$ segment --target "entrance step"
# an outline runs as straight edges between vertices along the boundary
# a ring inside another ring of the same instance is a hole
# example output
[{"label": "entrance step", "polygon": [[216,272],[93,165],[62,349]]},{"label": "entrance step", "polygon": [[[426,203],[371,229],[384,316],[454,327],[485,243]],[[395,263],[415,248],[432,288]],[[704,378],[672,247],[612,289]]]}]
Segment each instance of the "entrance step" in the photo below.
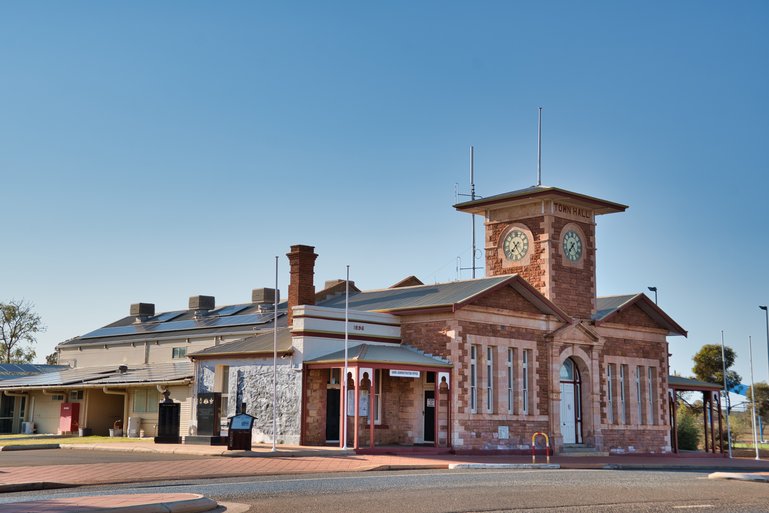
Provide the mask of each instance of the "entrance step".
[{"label": "entrance step", "polygon": [[593,447],[589,447],[583,444],[564,444],[559,451],[559,455],[572,457],[589,456],[609,456],[609,453],[604,451],[600,451]]}]

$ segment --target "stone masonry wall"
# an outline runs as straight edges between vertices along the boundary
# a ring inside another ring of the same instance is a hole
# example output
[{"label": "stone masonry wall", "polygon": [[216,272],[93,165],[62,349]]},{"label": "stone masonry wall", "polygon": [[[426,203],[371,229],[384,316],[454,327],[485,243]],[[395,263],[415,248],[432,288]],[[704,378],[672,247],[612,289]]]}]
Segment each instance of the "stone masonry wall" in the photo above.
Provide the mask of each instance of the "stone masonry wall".
[{"label": "stone masonry wall", "polygon": [[[587,223],[580,223],[554,216],[551,242],[552,246],[552,273],[550,277],[552,288],[552,295],[551,300],[569,314],[579,318],[590,319],[595,305],[595,234],[594,225]],[[575,264],[569,263],[563,255],[562,244],[564,229],[568,225],[573,225],[578,227],[584,235],[581,261]]]}]

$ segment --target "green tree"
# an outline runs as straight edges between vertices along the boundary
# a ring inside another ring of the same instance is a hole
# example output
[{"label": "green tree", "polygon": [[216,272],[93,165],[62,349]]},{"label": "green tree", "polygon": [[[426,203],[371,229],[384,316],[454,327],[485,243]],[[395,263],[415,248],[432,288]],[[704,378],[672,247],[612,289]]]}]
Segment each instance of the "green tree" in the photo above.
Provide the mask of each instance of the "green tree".
[{"label": "green tree", "polygon": [[[755,383],[756,403],[756,411],[757,415],[765,419],[769,418],[769,384],[763,382]],[[752,403],[753,399],[753,386],[748,389],[747,396]]]},{"label": "green tree", "polygon": [[[718,384],[723,384],[723,363],[721,346],[717,344],[706,344],[693,356],[694,366],[692,370],[698,380]],[[736,354],[733,349],[728,346],[724,348],[724,352],[726,367],[726,379],[728,388],[730,389],[741,382],[742,378],[738,373],[730,369],[734,364],[736,358]]]},{"label": "green tree", "polygon": [[46,356],[46,364],[51,365],[57,365],[58,363],[58,353],[59,352],[55,351],[54,352]]},{"label": "green tree", "polygon": [[34,310],[32,304],[23,300],[11,300],[6,303],[0,302],[0,363],[29,363],[33,361],[37,352],[30,346],[36,342],[36,334],[45,330],[40,317]]}]

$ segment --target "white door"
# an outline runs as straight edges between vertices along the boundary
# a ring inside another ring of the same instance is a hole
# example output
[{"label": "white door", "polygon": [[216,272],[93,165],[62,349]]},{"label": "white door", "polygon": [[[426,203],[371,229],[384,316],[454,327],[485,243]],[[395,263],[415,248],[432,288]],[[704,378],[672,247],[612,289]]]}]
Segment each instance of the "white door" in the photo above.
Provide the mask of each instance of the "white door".
[{"label": "white door", "polygon": [[560,414],[561,420],[561,433],[563,438],[563,442],[570,444],[576,443],[575,403],[574,383],[560,383],[561,401]]}]

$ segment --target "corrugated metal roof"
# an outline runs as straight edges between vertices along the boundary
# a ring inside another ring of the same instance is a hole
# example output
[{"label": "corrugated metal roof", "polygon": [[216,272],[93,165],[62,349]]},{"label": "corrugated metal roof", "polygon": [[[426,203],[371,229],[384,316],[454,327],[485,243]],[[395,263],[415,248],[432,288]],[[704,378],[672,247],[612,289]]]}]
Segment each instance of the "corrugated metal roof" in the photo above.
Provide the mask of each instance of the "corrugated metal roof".
[{"label": "corrugated metal roof", "polygon": [[[187,357],[202,357],[217,356],[233,354],[251,354],[272,353],[274,346],[274,334],[272,330],[266,332],[221,344],[203,349],[194,353],[189,353]],[[278,328],[277,347],[278,351],[284,353],[292,350],[292,342],[291,331],[288,327]]]},{"label": "corrugated metal roof", "polygon": [[628,295],[624,295],[601,297],[596,298],[596,311],[591,319],[595,320],[601,320],[606,317],[631,300],[635,298],[638,294],[632,294]]},{"label": "corrugated metal roof", "polygon": [[128,367],[125,373],[121,373],[118,366],[76,368],[8,380],[0,381],[0,389],[37,388],[51,388],[64,387],[75,388],[79,385],[109,385],[135,383],[145,383],[177,381],[194,377],[193,365],[189,360],[176,363],[169,363],[145,364]]},{"label": "corrugated metal roof", "polygon": [[[167,337],[182,338],[190,336],[209,335],[222,335],[272,329],[274,316],[273,312],[261,313],[250,313],[246,311],[242,314],[218,317],[214,315],[197,320],[177,317],[170,321],[157,323],[153,322],[134,323],[132,317],[128,317],[104,327],[81,336],[62,342],[58,346],[73,346],[95,344],[111,344],[131,341],[154,340]],[[287,320],[286,309],[278,311],[278,326],[286,325]]]},{"label": "corrugated metal roof", "polygon": [[[349,309],[367,311],[381,311],[448,306],[460,303],[511,278],[511,275],[430,285],[423,285],[361,292],[350,296],[349,301]],[[344,308],[345,295],[337,295],[320,302],[318,306],[337,308]]]},{"label": "corrugated metal roof", "polygon": [[[400,345],[381,345],[361,344],[348,349],[348,362],[357,363],[380,363],[394,365],[409,365],[439,367],[452,367],[451,363],[444,359],[427,355],[408,346]],[[306,364],[344,362],[344,349],[306,361]]]}]

